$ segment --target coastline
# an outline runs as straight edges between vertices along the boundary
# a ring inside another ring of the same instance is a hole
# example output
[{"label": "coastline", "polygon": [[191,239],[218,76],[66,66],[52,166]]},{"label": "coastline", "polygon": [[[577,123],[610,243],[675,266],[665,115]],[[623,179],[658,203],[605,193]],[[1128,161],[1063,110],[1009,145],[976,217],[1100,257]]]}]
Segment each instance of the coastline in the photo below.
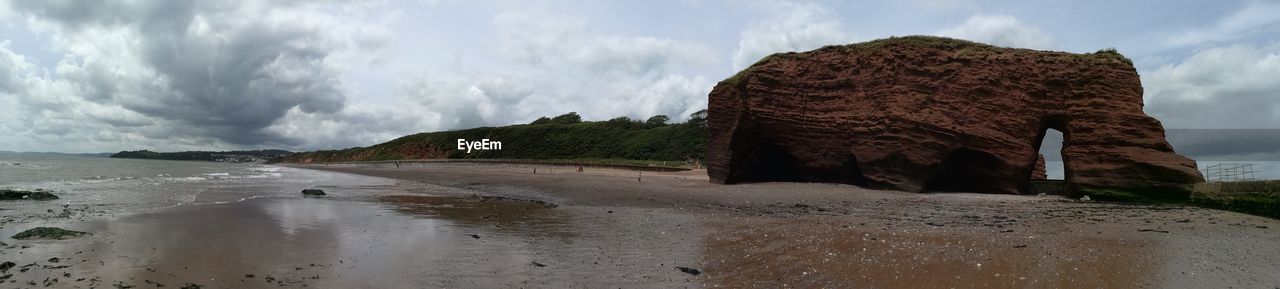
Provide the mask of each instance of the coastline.
[{"label": "coastline", "polygon": [[461,164],[440,164],[399,169],[373,166],[294,165],[298,167],[392,178],[439,185],[463,187],[506,196],[550,200],[566,207],[653,208],[665,214],[686,215],[707,230],[702,245],[700,280],[710,287],[911,287],[932,282],[987,288],[1112,287],[1144,288],[1269,287],[1280,285],[1280,274],[1271,269],[1280,263],[1280,221],[1246,214],[1177,205],[1123,204],[1079,201],[1062,197],[968,194],[922,194],[864,189],[846,185],[809,183],[764,183],[723,186],[707,183],[704,171],[646,174],[637,182],[637,172],[606,169],[531,173],[532,166]]},{"label": "coastline", "polygon": [[[319,198],[295,194],[162,208],[116,217],[63,222],[66,228],[91,232],[92,236],[60,241],[12,241],[0,248],[5,260],[16,263],[7,284],[30,287],[70,288],[107,287],[117,283],[145,288],[160,284],[176,288],[189,282],[213,288],[425,288],[566,288],[570,287],[679,288],[809,288],[838,287],[913,288],[939,284],[988,288],[1202,288],[1207,287],[1268,288],[1280,284],[1280,274],[1273,270],[1280,261],[1280,220],[1194,207],[1086,202],[1059,197],[968,194],[924,194],[871,190],[846,185],[807,183],[710,184],[704,171],[650,172],[521,164],[433,163],[410,167],[356,164],[287,166],[332,174],[343,182],[316,186],[329,194]],[[39,224],[25,223],[0,230],[12,231]],[[698,269],[699,275],[685,273],[680,267]]]}]

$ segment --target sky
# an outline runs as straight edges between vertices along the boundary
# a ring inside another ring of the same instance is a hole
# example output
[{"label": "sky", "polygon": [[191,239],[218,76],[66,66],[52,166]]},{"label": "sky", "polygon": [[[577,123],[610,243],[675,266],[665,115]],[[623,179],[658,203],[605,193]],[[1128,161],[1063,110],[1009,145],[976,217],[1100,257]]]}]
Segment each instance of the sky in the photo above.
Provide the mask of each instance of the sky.
[{"label": "sky", "polygon": [[[521,123],[574,111],[589,120],[664,114],[679,122],[706,106],[707,95],[715,84],[768,54],[907,35],[940,35],[1004,46],[1084,53],[1112,47],[1133,59],[1142,79],[1146,113],[1162,121],[1177,152],[1201,159],[1280,160],[1280,12],[1280,1],[888,1],[742,1],[720,0],[588,1],[380,1],[123,0],[117,1],[3,0],[0,4],[0,151],[44,151],[90,153],[142,149],[162,151],[253,149],[315,150],[367,146],[412,133]],[[1050,154],[1058,148],[1052,135],[1044,148]]]}]

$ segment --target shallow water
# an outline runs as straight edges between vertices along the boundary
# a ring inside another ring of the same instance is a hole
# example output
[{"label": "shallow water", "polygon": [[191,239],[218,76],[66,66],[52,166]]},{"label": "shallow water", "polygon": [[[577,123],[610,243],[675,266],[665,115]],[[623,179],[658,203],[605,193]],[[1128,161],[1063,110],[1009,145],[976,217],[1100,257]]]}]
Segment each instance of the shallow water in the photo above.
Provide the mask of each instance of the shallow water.
[{"label": "shallow water", "polygon": [[[0,215],[11,215],[27,213],[46,213],[50,208],[60,212],[62,204],[75,208],[90,207],[86,211],[97,217],[116,216],[130,212],[181,205],[235,202],[253,198],[291,196],[295,195],[302,189],[319,186],[337,186],[383,185],[394,184],[391,180],[258,164],[122,159],[57,155],[0,154],[0,188],[28,190],[43,189],[60,196],[59,200],[44,202],[0,202],[0,208],[9,209]],[[20,222],[23,218],[16,216],[14,222]]]},{"label": "shallow water", "polygon": [[[464,189],[340,173],[258,165],[59,157],[22,159],[23,170],[54,172],[5,175],[16,188],[53,190],[64,198],[53,202],[14,201],[0,203],[0,207],[17,208],[0,213],[14,220],[0,227],[0,235],[7,236],[31,227],[50,224],[94,234],[72,240],[52,241],[18,241],[0,237],[12,246],[0,247],[1,258],[27,267],[0,284],[58,288],[109,288],[117,283],[138,288],[179,287],[189,282],[215,288],[521,288],[621,287],[632,288],[675,288],[696,285],[695,277],[677,271],[674,266],[696,264],[700,247],[693,235],[672,229],[692,229],[690,217],[651,209],[624,208],[560,207],[543,202],[474,196]],[[104,213],[66,218],[55,216],[64,202]],[[327,191],[327,197],[302,197],[298,191],[313,187]]]},{"label": "shallow water", "polygon": [[317,198],[259,198],[236,203],[173,207],[114,219],[74,224],[68,228],[96,233],[78,240],[22,242],[32,248],[2,250],[17,264],[34,264],[31,271],[16,275],[13,280],[20,284],[55,279],[54,288],[106,287],[116,283],[143,288],[158,284],[177,287],[190,282],[214,288],[275,288],[286,287],[347,288],[591,288],[602,286],[633,288],[675,288],[696,285],[694,277],[674,270],[674,266],[696,263],[698,246],[667,229],[680,220],[656,218],[651,226],[618,226],[639,215],[658,215],[651,211],[636,209],[611,209],[612,213],[590,212],[591,208],[558,208],[535,202],[450,196],[360,194]]}]

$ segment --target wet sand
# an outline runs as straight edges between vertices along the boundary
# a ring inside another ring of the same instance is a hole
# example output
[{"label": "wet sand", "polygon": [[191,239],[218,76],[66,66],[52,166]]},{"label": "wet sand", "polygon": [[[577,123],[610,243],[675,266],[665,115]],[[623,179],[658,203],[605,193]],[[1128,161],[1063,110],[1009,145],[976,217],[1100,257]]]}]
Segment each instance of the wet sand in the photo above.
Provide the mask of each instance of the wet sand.
[{"label": "wet sand", "polygon": [[[674,265],[695,263],[699,246],[672,247],[666,244],[692,243],[697,237],[665,230],[680,229],[687,220],[659,215],[642,208],[599,209],[588,207],[561,207],[550,203],[473,195],[471,191],[415,183],[410,185],[355,187],[320,187],[330,194],[324,197],[257,198],[235,203],[178,206],[114,219],[76,223],[64,227],[94,233],[93,237],[56,241],[18,241],[22,245],[4,249],[2,260],[17,263],[0,288],[50,287],[55,288],[160,288],[196,284],[209,288],[597,288],[601,283],[619,287],[676,288],[697,287],[693,276],[674,272]],[[639,215],[652,216],[645,225],[633,226],[630,221]]]},{"label": "wet sand", "polygon": [[[138,288],[179,287],[190,282],[210,288],[998,288],[1280,288],[1280,221],[1235,213],[1190,207],[1110,204],[1046,197],[965,194],[916,194],[828,184],[772,183],[723,186],[707,183],[704,171],[657,173],[588,168],[580,173],[565,167],[449,163],[418,166],[310,165],[298,167],[397,179],[393,185],[326,186],[327,196],[258,198],[223,204],[185,205],[111,219],[66,223],[63,227],[91,232],[95,235],[64,241],[3,241],[11,245],[0,249],[0,261],[15,262],[0,287],[109,288],[118,283]],[[698,268],[699,276],[682,272],[678,267]],[[7,235],[18,228],[0,228]]]},{"label": "wet sand", "polygon": [[[871,190],[835,184],[769,183],[724,186],[706,183],[705,171],[651,173],[598,169],[580,173],[565,168],[528,166],[497,166],[473,164],[434,164],[421,167],[337,166],[314,165],[309,168],[378,176],[473,189],[496,194],[553,201],[564,206],[652,208],[664,216],[684,216],[702,233],[697,267],[704,272],[696,279],[706,287],[745,288],[1164,288],[1280,288],[1280,241],[1280,221],[1237,213],[1182,206],[1114,204],[1048,197],[944,193],[924,194]],[[648,223],[644,218],[632,221],[636,225]]]}]

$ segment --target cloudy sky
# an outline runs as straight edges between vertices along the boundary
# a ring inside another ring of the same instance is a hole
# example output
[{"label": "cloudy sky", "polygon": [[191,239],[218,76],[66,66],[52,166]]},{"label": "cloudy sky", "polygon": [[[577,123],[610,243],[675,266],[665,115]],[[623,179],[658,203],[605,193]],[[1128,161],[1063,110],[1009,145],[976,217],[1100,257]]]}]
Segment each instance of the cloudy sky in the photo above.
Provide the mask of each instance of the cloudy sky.
[{"label": "cloudy sky", "polygon": [[[1280,126],[1280,3],[1263,1],[835,1],[817,2],[698,0],[646,1],[359,1],[139,0],[105,1],[5,0],[0,6],[0,151],[107,152],[140,148],[160,151],[277,148],[304,150],[370,145],[409,133],[528,122],[540,116],[576,111],[588,119],[666,114],[678,120],[706,106],[706,96],[714,84],[770,52],[809,50],[825,45],[871,40],[896,35],[943,35],[1006,46],[1078,52],[1114,47],[1136,61],[1146,90],[1147,111],[1172,129],[1196,129],[1173,137],[1180,152],[1202,155],[1278,156],[1280,142],[1270,130]],[[1227,132],[1243,142],[1201,137],[1209,129],[1262,129]]]}]

